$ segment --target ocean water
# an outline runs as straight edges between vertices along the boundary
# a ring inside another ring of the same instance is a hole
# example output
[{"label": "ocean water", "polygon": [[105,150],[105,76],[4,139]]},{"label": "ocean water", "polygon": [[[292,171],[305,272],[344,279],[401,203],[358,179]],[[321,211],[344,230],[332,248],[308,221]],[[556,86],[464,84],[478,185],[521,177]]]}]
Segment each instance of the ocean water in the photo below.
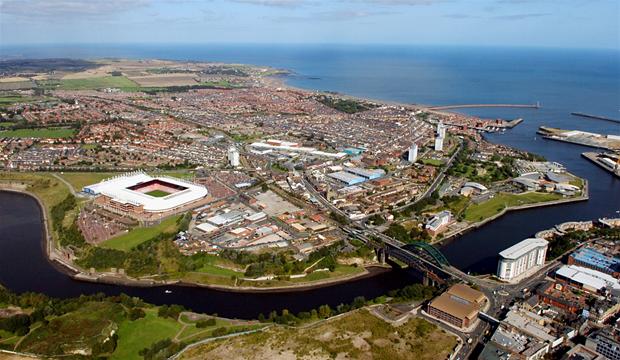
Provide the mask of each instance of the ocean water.
[{"label": "ocean water", "polygon": [[477,103],[541,103],[542,109],[463,109],[466,114],[490,118],[523,118],[524,122],[506,133],[486,136],[489,140],[537,153],[566,165],[570,171],[588,179],[590,184],[590,200],[582,203],[512,213],[476,231],[470,233],[443,246],[442,250],[453,264],[463,269],[478,272],[494,272],[498,251],[557,223],[577,219],[591,219],[603,216],[617,216],[620,209],[620,181],[581,157],[580,153],[592,149],[541,139],[535,132],[541,125],[620,135],[620,124],[571,116],[570,111],[583,112],[620,119],[620,52],[615,50],[587,50],[565,49],[412,46],[283,45],[86,45],[76,46],[0,47],[0,58],[50,57],[96,58],[107,57],[213,61],[265,65],[291,70],[293,74],[285,78],[288,84],[301,88],[336,91],[357,96],[398,102],[437,105]]}]

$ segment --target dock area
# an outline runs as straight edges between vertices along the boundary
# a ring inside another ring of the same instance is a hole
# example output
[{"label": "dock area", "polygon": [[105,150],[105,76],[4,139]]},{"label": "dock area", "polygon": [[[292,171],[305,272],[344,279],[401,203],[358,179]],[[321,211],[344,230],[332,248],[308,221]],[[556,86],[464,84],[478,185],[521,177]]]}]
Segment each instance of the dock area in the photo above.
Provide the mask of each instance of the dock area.
[{"label": "dock area", "polygon": [[537,109],[541,108],[540,102],[535,104],[467,104],[445,105],[439,106],[429,107],[429,110],[444,110],[466,108],[526,108]]},{"label": "dock area", "polygon": [[570,143],[613,151],[617,151],[620,150],[620,136],[616,135],[607,135],[577,130],[569,130],[553,128],[541,126],[537,132],[537,133],[547,139],[566,142]]},{"label": "dock area", "polygon": [[620,155],[615,154],[603,153],[589,152],[585,152],[581,154],[585,158],[591,161],[600,167],[614,175],[620,179]]},{"label": "dock area", "polygon": [[571,115],[586,118],[599,120],[611,122],[620,123],[620,120],[607,117],[578,112],[571,112]]}]

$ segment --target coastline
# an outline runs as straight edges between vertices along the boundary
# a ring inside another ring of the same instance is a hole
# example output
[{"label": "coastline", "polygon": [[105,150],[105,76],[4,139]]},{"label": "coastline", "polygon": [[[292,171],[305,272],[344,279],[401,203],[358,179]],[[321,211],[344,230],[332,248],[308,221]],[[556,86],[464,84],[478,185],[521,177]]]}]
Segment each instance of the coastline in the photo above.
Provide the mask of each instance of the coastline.
[{"label": "coastline", "polygon": [[225,285],[196,283],[179,280],[148,280],[125,277],[113,276],[100,272],[90,274],[63,259],[61,255],[57,254],[51,235],[49,220],[42,200],[34,193],[21,189],[8,187],[0,185],[0,192],[9,192],[31,197],[36,201],[41,213],[43,243],[40,245],[44,248],[47,261],[57,270],[77,281],[139,287],[154,287],[177,286],[204,288],[222,291],[243,293],[282,292],[293,292],[311,290],[375,276],[390,270],[391,268],[379,265],[366,266],[363,272],[337,278],[320,280],[313,283],[303,283],[291,285],[264,287],[257,287],[245,286],[237,287]]}]

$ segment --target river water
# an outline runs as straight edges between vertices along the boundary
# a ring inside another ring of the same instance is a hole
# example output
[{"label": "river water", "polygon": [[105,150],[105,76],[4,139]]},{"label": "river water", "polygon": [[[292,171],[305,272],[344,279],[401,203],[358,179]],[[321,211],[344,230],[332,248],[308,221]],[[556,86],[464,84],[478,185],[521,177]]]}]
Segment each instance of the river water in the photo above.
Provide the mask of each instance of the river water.
[{"label": "river water", "polygon": [[[542,125],[620,135],[620,124],[574,117],[569,112],[578,111],[620,118],[620,52],[611,50],[583,50],[507,48],[361,46],[271,46],[245,45],[225,46],[96,45],[90,46],[70,46],[4,47],[0,53],[6,57],[90,57],[161,58],[179,60],[205,60],[266,65],[293,70],[294,74],[285,80],[292,85],[304,88],[337,91],[359,96],[410,103],[436,104],[489,103],[542,103],[543,109],[469,109],[464,113],[489,118],[523,118],[525,122],[505,133],[486,136],[488,140],[540,154],[551,160],[563,163],[571,172],[588,179],[590,186],[590,201],[510,213],[492,223],[443,245],[441,249],[453,265],[465,270],[480,273],[495,272],[497,252],[539,231],[565,221],[594,219],[603,216],[615,216],[620,208],[620,181],[580,156],[588,147],[549,141],[536,136],[536,129]],[[179,303],[200,311],[234,317],[251,317],[274,309],[307,310],[325,303],[332,305],[350,301],[357,295],[372,297],[414,281],[412,276],[403,271],[394,271],[344,284],[300,292],[268,294],[242,294],[203,289],[175,287],[172,294],[166,296],[161,288],[137,288],[77,282],[51,268],[41,251],[41,228],[36,201],[22,195],[2,193],[0,197],[0,282],[16,291],[38,291],[62,297],[102,291],[108,294],[127,293],[157,304]]]}]

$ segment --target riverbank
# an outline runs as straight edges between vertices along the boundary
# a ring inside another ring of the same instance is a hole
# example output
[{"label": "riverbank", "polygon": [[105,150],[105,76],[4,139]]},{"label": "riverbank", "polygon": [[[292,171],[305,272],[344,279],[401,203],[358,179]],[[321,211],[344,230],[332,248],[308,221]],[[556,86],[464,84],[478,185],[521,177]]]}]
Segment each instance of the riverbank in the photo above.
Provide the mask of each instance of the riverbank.
[{"label": "riverbank", "polygon": [[233,286],[217,284],[209,284],[179,280],[163,280],[141,279],[101,272],[88,272],[75,265],[70,259],[70,255],[57,248],[51,235],[51,226],[44,202],[38,195],[25,189],[0,183],[0,191],[12,192],[32,197],[37,203],[40,210],[43,227],[42,232],[43,246],[48,261],[57,269],[66,275],[76,280],[81,281],[114,285],[119,285],[141,287],[154,287],[177,286],[205,288],[223,291],[238,292],[251,292],[255,293],[266,292],[288,292],[303,291],[336,285],[355,280],[359,280],[377,275],[389,271],[389,267],[382,266],[378,264],[366,266],[362,272],[335,278],[323,279],[311,282],[288,285],[256,287],[250,286]]},{"label": "riverbank", "polygon": [[473,223],[463,228],[455,230],[456,231],[446,233],[443,238],[437,240],[432,242],[433,245],[444,245],[444,243],[449,241],[458,236],[479,228],[499,218],[512,211],[516,211],[560,205],[569,203],[580,202],[589,200],[589,195],[588,180],[584,179],[583,187],[583,191],[581,195],[575,197],[567,198],[544,202],[513,206],[509,206],[501,210],[501,211],[494,215],[478,222]]}]

